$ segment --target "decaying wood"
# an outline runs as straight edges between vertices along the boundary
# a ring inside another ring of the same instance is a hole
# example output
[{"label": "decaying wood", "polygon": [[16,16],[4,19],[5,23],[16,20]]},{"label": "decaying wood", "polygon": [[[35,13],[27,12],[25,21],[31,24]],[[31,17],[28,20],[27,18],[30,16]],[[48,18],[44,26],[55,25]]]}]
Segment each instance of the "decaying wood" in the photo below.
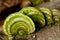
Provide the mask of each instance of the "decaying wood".
[{"label": "decaying wood", "polygon": [[[56,23],[55,25],[50,26],[46,26],[43,28],[32,34],[24,36],[24,37],[17,36],[13,39],[16,40],[60,40],[60,23]],[[4,21],[4,19],[0,19],[0,40],[8,40],[8,37],[6,35],[2,33],[2,29]]]},{"label": "decaying wood", "polygon": [[[18,40],[60,40],[60,23],[55,24],[55,25],[51,26],[51,27],[47,26],[43,28],[37,32],[22,38],[18,36],[15,37],[16,40],[18,39]],[[43,3],[37,6],[35,6],[39,8],[40,7],[56,8],[60,10],[60,0],[57,1],[57,0],[54,0],[54,3],[53,2],[46,2],[46,3]],[[12,0],[12,2],[7,0],[7,1],[0,0],[0,13],[3,10],[7,8],[10,8],[11,6],[14,6],[15,4],[16,3],[17,6],[18,2],[21,2],[17,0],[17,2],[15,2],[16,0],[14,1]],[[3,26],[2,25],[3,25],[4,19],[0,19],[0,40],[8,40],[7,36],[2,33],[2,28]],[[10,2],[12,3],[10,4]],[[56,5],[54,6],[54,5]],[[35,36],[35,35],[37,35]],[[56,4],[55,3],[56,3]]]},{"label": "decaying wood", "polygon": [[5,9],[8,8],[9,8],[18,4],[22,1],[20,0],[0,0],[0,12]]},{"label": "decaying wood", "polygon": [[3,10],[14,6],[20,4],[21,9],[22,8],[30,5],[31,4],[29,0],[0,0],[0,14],[2,10],[3,12]]},{"label": "decaying wood", "polygon": [[[9,8],[18,4],[20,4],[21,9],[23,7],[25,7],[31,5],[31,2],[28,0],[0,0],[0,13],[5,9]],[[41,6],[46,7],[49,6],[47,7],[53,6],[51,7],[59,8],[60,6],[60,0],[45,0],[46,2],[39,5],[43,5]],[[44,6],[44,5],[45,5],[46,6]]]},{"label": "decaying wood", "polygon": [[[13,39],[16,40],[60,40],[60,23],[58,23],[52,26],[47,26],[43,28],[37,32],[34,33],[30,35],[28,35],[24,37],[17,36]],[[3,34],[0,33],[0,37],[1,39],[0,40],[3,39],[4,40],[8,40],[7,36]]]},{"label": "decaying wood", "polygon": [[54,9],[53,8],[60,10],[60,0],[50,0],[50,2],[46,2],[45,4],[45,2],[41,4],[40,3],[37,7],[36,5],[37,8],[43,7],[46,7],[50,9]]}]

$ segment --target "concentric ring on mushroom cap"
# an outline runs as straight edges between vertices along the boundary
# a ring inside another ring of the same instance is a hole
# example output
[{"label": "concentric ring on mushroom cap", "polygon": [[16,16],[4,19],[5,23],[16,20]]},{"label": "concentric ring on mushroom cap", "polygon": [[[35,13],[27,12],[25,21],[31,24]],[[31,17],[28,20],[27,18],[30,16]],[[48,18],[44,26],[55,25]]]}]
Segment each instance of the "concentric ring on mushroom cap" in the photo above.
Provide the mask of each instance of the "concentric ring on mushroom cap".
[{"label": "concentric ring on mushroom cap", "polygon": [[[27,30],[28,33],[27,34],[33,33],[35,30],[35,26],[32,20],[30,20],[32,19],[27,16],[22,14],[21,14],[17,12],[17,13],[9,15],[6,19],[3,26],[3,30],[6,35],[11,35],[11,28],[13,27],[12,24],[13,23],[14,25],[16,21],[18,23],[17,21],[21,22],[20,21],[22,22],[23,21],[24,23],[25,21],[28,29]],[[22,28],[24,28],[27,27],[23,25],[25,24],[21,25],[25,27]],[[21,24],[17,24],[19,25]],[[18,29],[17,28],[17,30],[18,30]],[[23,30],[24,30],[25,29],[23,29]]]},{"label": "concentric ring on mushroom cap", "polygon": [[48,25],[52,25],[54,23],[52,18],[52,14],[50,9],[42,7],[41,9],[40,7],[40,11],[44,14],[46,23]]}]

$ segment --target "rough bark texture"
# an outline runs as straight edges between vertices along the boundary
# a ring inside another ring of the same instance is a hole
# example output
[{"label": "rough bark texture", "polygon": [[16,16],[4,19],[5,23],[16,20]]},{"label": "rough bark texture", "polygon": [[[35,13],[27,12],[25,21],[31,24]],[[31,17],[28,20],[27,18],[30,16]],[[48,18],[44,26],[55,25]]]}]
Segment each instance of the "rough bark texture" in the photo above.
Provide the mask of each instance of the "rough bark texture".
[{"label": "rough bark texture", "polygon": [[18,6],[22,8],[28,6],[32,3],[28,0],[0,0],[0,13],[4,10],[8,8],[10,8],[19,4],[21,6]]},{"label": "rough bark texture", "polygon": [[[8,8],[10,8],[16,6],[19,4],[21,6],[18,6],[22,8],[30,5],[31,5],[31,2],[28,0],[0,0],[0,13],[4,10]],[[51,8],[49,7],[54,8],[59,8],[60,6],[60,0],[44,0],[44,2],[37,7],[46,7]],[[14,8],[12,8],[12,9],[13,9]]]},{"label": "rough bark texture", "polygon": [[0,0],[0,12],[5,9],[8,8],[9,8],[16,5],[20,3],[21,0],[20,1],[18,0]]}]

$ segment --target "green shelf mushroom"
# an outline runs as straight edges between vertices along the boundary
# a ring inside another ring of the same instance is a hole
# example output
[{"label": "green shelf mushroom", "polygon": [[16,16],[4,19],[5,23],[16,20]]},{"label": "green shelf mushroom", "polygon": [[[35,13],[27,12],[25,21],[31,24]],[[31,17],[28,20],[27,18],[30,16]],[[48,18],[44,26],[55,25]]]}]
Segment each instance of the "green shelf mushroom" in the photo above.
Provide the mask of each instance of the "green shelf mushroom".
[{"label": "green shelf mushroom", "polygon": [[44,14],[45,18],[46,24],[52,26],[50,25],[54,24],[52,17],[53,16],[51,10],[50,10],[47,8],[40,8],[40,11]]},{"label": "green shelf mushroom", "polygon": [[56,10],[58,9],[53,9],[51,10],[47,8],[39,8],[39,9],[32,7],[26,7],[24,8],[23,8],[19,11],[13,14],[10,14],[6,19],[4,22],[3,27],[3,32],[7,35],[8,35],[9,40],[13,40],[14,36],[18,36],[16,35],[23,36],[28,35],[36,31],[38,31],[38,30],[46,25],[52,26],[52,24],[59,22],[60,22],[60,11]]},{"label": "green shelf mushroom", "polygon": [[33,22],[30,17],[27,16],[21,13],[21,14],[17,12],[14,14],[12,14],[7,17],[5,21],[3,26],[3,30],[6,35],[8,35],[9,40],[13,40],[13,37],[17,35],[22,36],[30,34],[34,32],[35,30],[35,26]]},{"label": "green shelf mushroom", "polygon": [[52,9],[53,16],[54,20],[55,23],[60,22],[60,11],[56,9]]},{"label": "green shelf mushroom", "polygon": [[[35,22],[33,23],[40,24],[37,26],[36,27],[37,30],[39,28],[40,30],[40,28],[45,26],[45,22],[44,15],[41,13],[43,12],[41,12],[37,9],[33,7],[26,7],[22,9],[19,11],[19,12],[28,16]],[[39,27],[39,25],[40,25],[40,26]]]}]

